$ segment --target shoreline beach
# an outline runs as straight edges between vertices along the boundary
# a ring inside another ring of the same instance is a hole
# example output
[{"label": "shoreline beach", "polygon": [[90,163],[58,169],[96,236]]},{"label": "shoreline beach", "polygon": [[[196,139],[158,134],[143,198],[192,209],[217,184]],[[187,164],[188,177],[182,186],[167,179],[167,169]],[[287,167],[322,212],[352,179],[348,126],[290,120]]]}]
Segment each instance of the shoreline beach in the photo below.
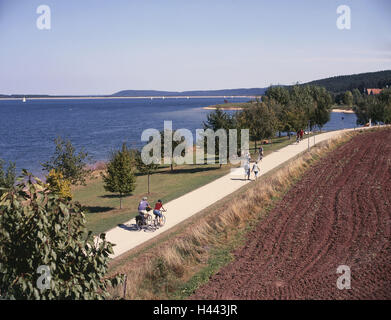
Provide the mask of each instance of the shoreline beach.
[{"label": "shoreline beach", "polygon": [[[244,109],[245,108],[235,107],[224,107],[210,106],[206,106],[208,107],[204,107],[201,109],[208,110],[215,110],[219,108],[219,109],[227,111],[239,111]],[[332,112],[337,113],[341,113],[352,114],[355,112],[352,110],[347,110],[335,108],[330,111]]]}]

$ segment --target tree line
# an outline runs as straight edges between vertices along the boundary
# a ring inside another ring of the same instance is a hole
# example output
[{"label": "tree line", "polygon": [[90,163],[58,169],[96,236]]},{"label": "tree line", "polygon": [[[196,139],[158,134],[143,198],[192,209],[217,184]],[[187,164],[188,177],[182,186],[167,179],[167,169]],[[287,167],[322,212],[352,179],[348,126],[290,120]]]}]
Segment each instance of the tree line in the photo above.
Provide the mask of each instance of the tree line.
[{"label": "tree line", "polygon": [[207,129],[217,130],[221,128],[226,129],[249,129],[250,135],[250,140],[254,141],[256,149],[258,141],[273,138],[278,131],[280,137],[282,132],[285,132],[290,139],[291,132],[296,132],[301,129],[309,128],[311,131],[315,128],[322,129],[325,124],[329,121],[333,102],[331,94],[324,88],[316,86],[297,86],[289,87],[270,87],[262,98],[262,100],[256,99],[255,103],[251,103],[248,107],[231,115],[218,108],[207,116],[207,120],[204,123],[204,128]]},{"label": "tree line", "polygon": [[382,123],[387,124],[391,124],[391,88],[387,88],[382,90],[380,94],[373,95],[369,95],[365,93],[361,93],[358,89],[353,89],[355,90],[345,92],[344,97],[344,103],[353,109],[357,117],[357,124],[364,125],[370,122],[370,121],[375,124]]}]

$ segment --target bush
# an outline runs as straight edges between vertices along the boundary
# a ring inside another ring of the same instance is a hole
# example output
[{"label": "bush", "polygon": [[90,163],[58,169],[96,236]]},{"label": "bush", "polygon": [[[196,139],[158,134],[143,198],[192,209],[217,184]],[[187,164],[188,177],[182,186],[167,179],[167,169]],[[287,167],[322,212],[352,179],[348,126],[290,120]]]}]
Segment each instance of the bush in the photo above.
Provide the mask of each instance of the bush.
[{"label": "bush", "polygon": [[52,169],[47,177],[46,176],[46,181],[49,189],[60,197],[64,199],[71,200],[72,198],[71,188],[71,184],[69,180],[65,179],[64,178],[62,174],[54,169]]},{"label": "bush", "polygon": [[[113,253],[112,244],[105,240],[105,234],[95,241],[90,231],[85,238],[85,217],[78,204],[73,204],[63,199],[47,188],[45,184],[24,170],[23,176],[18,178],[19,184],[12,190],[3,195],[0,200],[0,299],[102,299],[107,297],[107,286],[115,286],[122,280],[118,275],[110,279],[104,278],[108,268],[109,254]],[[38,273],[40,265],[47,269],[43,275]]]}]

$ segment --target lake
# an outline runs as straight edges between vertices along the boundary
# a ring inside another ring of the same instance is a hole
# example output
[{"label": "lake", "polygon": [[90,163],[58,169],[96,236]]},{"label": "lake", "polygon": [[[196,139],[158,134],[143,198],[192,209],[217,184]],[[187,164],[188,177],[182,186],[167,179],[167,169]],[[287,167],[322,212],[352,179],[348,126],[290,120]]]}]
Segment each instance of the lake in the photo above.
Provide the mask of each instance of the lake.
[{"label": "lake", "polygon": [[[140,139],[142,131],[147,128],[155,128],[162,131],[164,120],[172,120],[174,129],[187,128],[195,135],[195,129],[202,128],[202,124],[210,110],[204,110],[203,107],[216,104],[223,103],[223,98],[195,98],[153,99],[96,99],[28,100],[24,103],[20,100],[0,100],[0,159],[16,162],[18,173],[22,167],[42,177],[40,164],[50,158],[54,151],[54,139],[59,136],[71,140],[74,146],[78,149],[82,147],[93,157],[93,161],[104,161],[109,157],[111,150],[119,149],[124,141],[131,148],[140,148],[143,144]],[[356,118],[355,114],[332,113],[330,121],[324,126],[323,130],[335,130],[345,128],[352,128],[356,126]],[[249,98],[230,98],[228,102],[246,102]]]}]

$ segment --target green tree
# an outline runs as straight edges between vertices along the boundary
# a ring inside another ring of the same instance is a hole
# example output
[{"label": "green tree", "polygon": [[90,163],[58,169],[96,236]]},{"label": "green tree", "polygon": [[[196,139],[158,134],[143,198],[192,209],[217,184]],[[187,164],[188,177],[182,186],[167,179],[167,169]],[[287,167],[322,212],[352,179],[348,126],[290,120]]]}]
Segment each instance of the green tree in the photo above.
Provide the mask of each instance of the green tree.
[{"label": "green tree", "polygon": [[294,118],[295,126],[294,126],[296,130],[305,128],[308,126],[308,122],[311,120],[309,129],[312,130],[312,127],[316,124],[313,120],[315,117],[315,113],[316,105],[312,95],[312,87],[307,85],[308,86],[295,86],[290,90],[291,95],[290,104],[291,102],[293,112],[295,112]]},{"label": "green tree", "polygon": [[378,98],[379,99],[381,104],[382,104],[382,112],[383,110],[382,122],[389,124],[391,123],[391,89],[384,89],[380,94]]},{"label": "green tree", "polygon": [[365,96],[365,98],[356,105],[353,109],[357,117],[357,123],[363,125],[367,124],[371,120],[372,123],[383,122],[384,110],[384,106],[381,102],[377,96],[369,95],[371,96]]},{"label": "green tree", "polygon": [[120,209],[122,209],[122,198],[124,195],[132,193],[134,191],[136,184],[136,180],[134,172],[135,170],[135,164],[131,154],[130,150],[127,149],[126,144],[123,144],[122,149],[112,153],[111,158],[106,167],[106,172],[101,174],[104,184],[104,189],[110,192],[119,194],[120,202]]},{"label": "green tree", "polygon": [[267,99],[263,102],[257,102],[257,104],[253,105],[248,108],[244,109],[239,117],[242,128],[248,128],[250,132],[250,137],[255,143],[255,150],[257,147],[257,141],[270,138],[274,136],[277,130],[277,126],[278,122],[273,109],[277,109],[277,103],[273,100]]},{"label": "green tree", "polygon": [[217,109],[207,115],[207,120],[203,122],[204,129],[210,129],[214,131],[216,131],[219,129],[224,129],[228,130],[234,128],[234,118],[220,108],[217,108]]},{"label": "green tree", "polygon": [[284,87],[276,86],[272,87],[271,87],[266,91],[265,96],[266,97],[275,101],[279,104],[282,105],[288,105],[290,100],[290,93],[288,89]]},{"label": "green tree", "polygon": [[[121,281],[121,277],[117,276],[110,279],[105,278],[108,270],[109,254],[113,254],[112,243],[105,241],[105,235],[101,234],[98,244],[90,232],[85,237],[85,216],[79,205],[70,203],[47,189],[45,184],[24,170],[17,186],[12,190],[3,195],[0,200],[0,299],[102,299],[108,297],[107,292],[108,286],[115,286]],[[40,266],[47,266],[51,279],[47,282],[40,281],[41,275],[36,272]],[[49,285],[47,289],[39,288],[39,284]]]},{"label": "green tree", "polygon": [[324,125],[330,120],[330,115],[333,101],[332,96],[328,93],[326,89],[322,87],[312,86],[311,89],[311,93],[314,101],[315,107],[314,113],[312,118],[310,119],[313,124],[319,127],[320,131]]},{"label": "green tree", "polygon": [[16,175],[15,170],[15,164],[11,162],[10,161],[6,170],[5,169],[5,164],[4,160],[0,159],[0,196],[4,193],[8,191],[14,186],[15,182]]},{"label": "green tree", "polygon": [[[207,115],[207,120],[203,122],[204,130],[210,129],[215,132],[220,129],[226,130],[227,135],[227,146],[229,146],[229,129],[233,129],[236,127],[235,116],[232,116],[225,112],[221,108],[217,108],[217,109]],[[215,156],[216,162],[219,162],[220,155],[219,152],[219,139],[217,136],[215,139]],[[220,167],[222,166],[220,162]]]},{"label": "green tree", "polygon": [[86,179],[91,172],[92,171],[87,169],[87,160],[91,160],[90,159],[87,152],[82,149],[80,152],[76,152],[75,148],[69,140],[65,141],[60,137],[55,139],[56,146],[54,155],[50,159],[50,160],[42,164],[44,170],[49,172],[53,169],[63,174],[64,179],[69,181],[74,185],[81,184],[85,185]]},{"label": "green tree", "polygon": [[308,119],[304,110],[298,106],[296,106],[290,105],[286,113],[287,125],[290,128],[295,132],[306,127],[308,123]]},{"label": "green tree", "polygon": [[352,90],[353,101],[353,105],[357,105],[357,103],[361,102],[363,100],[363,96],[360,91],[356,88]]},{"label": "green tree", "polygon": [[343,100],[344,104],[351,108],[353,105],[354,100],[353,99],[353,95],[351,91],[346,91],[344,95],[344,96]]},{"label": "green tree", "polygon": [[138,150],[132,150],[133,157],[134,157],[137,169],[140,173],[145,174],[147,175],[148,187],[148,195],[150,192],[150,177],[159,167],[159,165],[154,163],[154,161],[149,164],[146,164],[142,161],[141,154]]},{"label": "green tree", "polygon": [[[166,156],[170,161],[170,171],[173,172],[174,165],[175,163],[173,154],[175,149],[178,145],[184,141],[184,137],[179,141],[177,141],[173,139],[175,131],[169,129],[165,129],[165,130],[160,132],[161,138],[161,156],[163,160],[164,158],[164,152],[166,148],[170,154]],[[171,136],[171,148],[170,150],[168,139],[164,139],[166,135],[167,137]],[[185,152],[183,150],[181,156],[185,156],[184,155]]]}]

